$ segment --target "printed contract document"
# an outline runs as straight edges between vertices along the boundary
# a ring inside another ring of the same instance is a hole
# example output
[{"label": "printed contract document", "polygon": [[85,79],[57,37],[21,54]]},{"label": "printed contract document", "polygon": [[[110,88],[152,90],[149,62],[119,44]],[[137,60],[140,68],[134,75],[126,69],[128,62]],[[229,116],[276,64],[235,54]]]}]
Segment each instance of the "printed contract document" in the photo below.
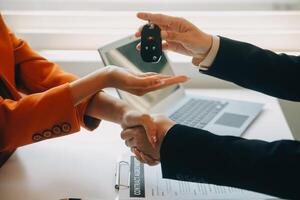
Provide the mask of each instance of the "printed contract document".
[{"label": "printed contract document", "polygon": [[262,194],[240,189],[230,187],[220,186],[209,184],[196,183],[172,180],[168,179],[162,179],[161,166],[159,165],[153,167],[141,163],[133,156],[131,156],[126,159],[121,159],[128,163],[128,167],[127,172],[122,171],[121,174],[124,183],[124,179],[127,185],[128,183],[129,188],[120,188],[118,200],[145,200],[143,199],[152,200],[192,200],[209,199],[213,200],[220,199],[247,199],[251,200],[270,199],[276,199],[276,198]]}]

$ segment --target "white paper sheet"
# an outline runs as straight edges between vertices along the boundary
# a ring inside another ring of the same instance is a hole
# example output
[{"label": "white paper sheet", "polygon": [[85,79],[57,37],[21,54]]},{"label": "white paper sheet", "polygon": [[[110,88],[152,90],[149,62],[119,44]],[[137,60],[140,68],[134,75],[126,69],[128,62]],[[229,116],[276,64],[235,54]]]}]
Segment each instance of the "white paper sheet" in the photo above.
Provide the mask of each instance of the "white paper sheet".
[{"label": "white paper sheet", "polygon": [[126,188],[120,189],[118,200],[142,200],[146,199],[151,200],[189,200],[212,199],[216,200],[219,199],[247,199],[251,200],[270,199],[276,199],[273,197],[266,195],[248,191],[230,187],[220,186],[209,184],[203,184],[188,182],[166,179],[162,179],[161,166],[159,165],[152,167],[142,164],[132,156],[126,160],[130,163],[130,168],[129,179],[126,184],[130,184],[130,188],[124,189]]}]

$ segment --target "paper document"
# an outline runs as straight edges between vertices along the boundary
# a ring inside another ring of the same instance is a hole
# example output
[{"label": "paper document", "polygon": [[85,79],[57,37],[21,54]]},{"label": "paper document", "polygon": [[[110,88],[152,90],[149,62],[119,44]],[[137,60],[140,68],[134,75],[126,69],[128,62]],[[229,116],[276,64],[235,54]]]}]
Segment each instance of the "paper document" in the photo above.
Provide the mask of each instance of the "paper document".
[{"label": "paper document", "polygon": [[217,200],[218,199],[247,199],[251,200],[268,199],[276,199],[274,198],[263,194],[257,193],[235,188],[222,186],[218,186],[210,184],[203,184],[166,179],[162,179],[161,166],[159,165],[153,167],[141,163],[133,156],[127,157],[127,161],[129,164],[128,169],[130,171],[127,182],[130,187],[121,189],[120,188],[118,200],[145,200],[143,199],[151,200],[188,200],[211,199]]}]

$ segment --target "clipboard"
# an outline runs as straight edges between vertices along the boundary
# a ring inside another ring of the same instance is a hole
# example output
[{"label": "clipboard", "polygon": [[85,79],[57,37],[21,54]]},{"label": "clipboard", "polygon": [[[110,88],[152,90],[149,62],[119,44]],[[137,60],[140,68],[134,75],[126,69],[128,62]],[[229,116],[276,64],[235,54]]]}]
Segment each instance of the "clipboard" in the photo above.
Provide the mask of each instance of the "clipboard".
[{"label": "clipboard", "polygon": [[263,194],[231,187],[213,185],[211,184],[197,183],[189,182],[167,179],[163,179],[160,165],[152,167],[139,162],[133,155],[128,155],[118,160],[116,166],[116,170],[115,177],[116,175],[115,189],[118,193],[117,200],[176,200],[215,199],[213,200],[229,199],[233,200],[244,199],[253,200],[251,199],[262,200],[278,199],[277,198]]},{"label": "clipboard", "polygon": [[127,156],[126,159],[124,157],[123,159],[118,161],[116,166],[115,181],[115,188],[119,193],[119,199],[145,199],[145,190],[144,169],[144,164],[139,162],[134,156]]}]

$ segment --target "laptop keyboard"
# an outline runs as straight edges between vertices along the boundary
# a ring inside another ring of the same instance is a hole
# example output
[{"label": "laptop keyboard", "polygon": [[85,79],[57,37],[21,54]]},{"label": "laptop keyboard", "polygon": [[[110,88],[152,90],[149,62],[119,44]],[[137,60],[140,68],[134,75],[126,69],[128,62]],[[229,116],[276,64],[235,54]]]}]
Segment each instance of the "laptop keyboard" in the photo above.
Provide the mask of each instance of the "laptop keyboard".
[{"label": "laptop keyboard", "polygon": [[202,128],[208,124],[228,103],[219,101],[211,100],[195,99],[191,99],[170,116],[171,119],[178,123],[189,126],[197,128]]}]

